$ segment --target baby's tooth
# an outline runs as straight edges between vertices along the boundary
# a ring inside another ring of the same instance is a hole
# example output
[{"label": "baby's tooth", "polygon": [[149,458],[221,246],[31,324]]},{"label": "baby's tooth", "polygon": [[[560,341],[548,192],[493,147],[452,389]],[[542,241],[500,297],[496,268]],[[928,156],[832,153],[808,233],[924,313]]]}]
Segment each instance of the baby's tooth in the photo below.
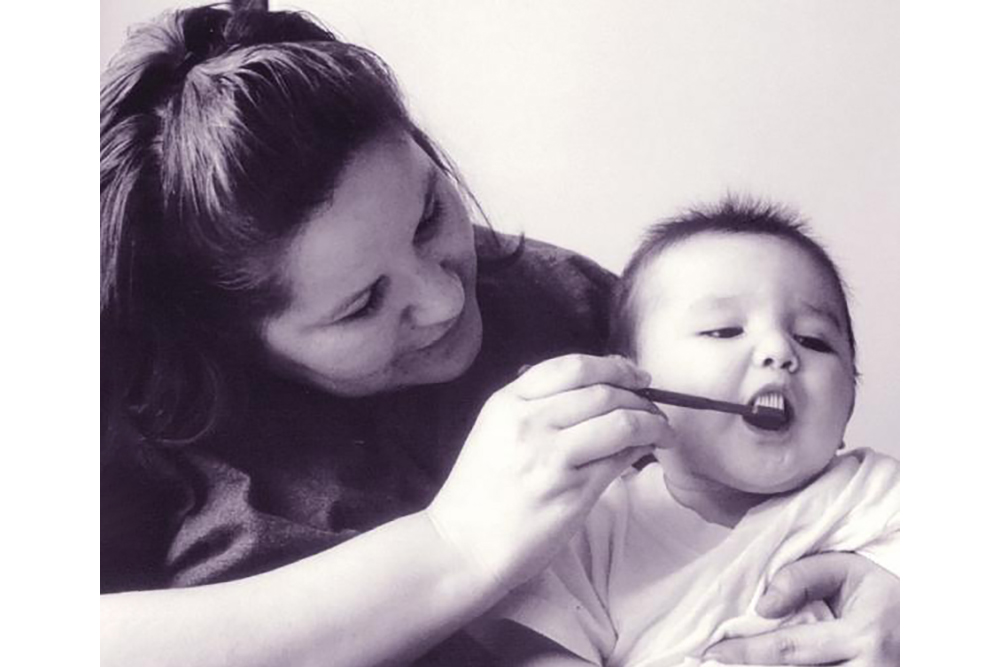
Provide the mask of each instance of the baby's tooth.
[{"label": "baby's tooth", "polygon": [[784,396],[778,392],[769,392],[758,397],[755,401],[755,405],[780,410],[784,410]]}]

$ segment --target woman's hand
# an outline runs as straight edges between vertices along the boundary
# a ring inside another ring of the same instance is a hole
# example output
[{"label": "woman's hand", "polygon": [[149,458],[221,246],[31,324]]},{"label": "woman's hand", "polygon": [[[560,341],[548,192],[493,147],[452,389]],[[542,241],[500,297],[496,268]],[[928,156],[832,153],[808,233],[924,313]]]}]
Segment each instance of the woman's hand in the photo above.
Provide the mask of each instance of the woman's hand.
[{"label": "woman's hand", "polygon": [[629,391],[649,385],[649,377],[624,358],[570,355],[539,363],[486,402],[446,483],[426,512],[440,533],[486,580],[486,587],[505,592],[540,572],[580,525],[602,491],[631,464],[657,446],[668,446],[673,436],[665,417],[653,404]]},{"label": "woman's hand", "polygon": [[759,601],[757,610],[762,616],[775,618],[786,615],[811,600],[827,600],[837,620],[794,626],[748,638],[724,640],[710,648],[703,657],[725,663],[784,665],[816,665],[832,663],[863,667],[898,667],[900,646],[899,616],[899,578],[860,555],[848,553],[824,553],[804,558],[781,569]]}]

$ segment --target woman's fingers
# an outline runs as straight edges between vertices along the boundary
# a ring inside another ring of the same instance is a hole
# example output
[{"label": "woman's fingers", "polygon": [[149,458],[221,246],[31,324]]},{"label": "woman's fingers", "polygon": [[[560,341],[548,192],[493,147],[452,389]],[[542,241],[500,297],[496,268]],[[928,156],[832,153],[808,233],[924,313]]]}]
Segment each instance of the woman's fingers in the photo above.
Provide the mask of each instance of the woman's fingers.
[{"label": "woman's fingers", "polygon": [[785,616],[806,602],[826,599],[838,620],[782,629],[748,638],[722,641],[710,648],[705,657],[728,663],[755,664],[824,664],[847,660],[852,665],[875,665],[889,667],[899,666],[899,579],[861,555],[850,553],[825,553],[806,557],[780,570],[758,605],[758,612],[769,617]]},{"label": "woman's fingers", "polygon": [[650,380],[648,373],[639,369],[633,362],[618,356],[601,357],[579,354],[572,354],[544,361],[531,367],[522,373],[508,388],[521,398],[527,400],[535,400],[587,386],[598,384],[604,384],[633,389],[641,388],[647,386]]},{"label": "woman's fingers", "polygon": [[579,468],[579,473],[586,475],[587,496],[596,498],[607,488],[609,484],[643,457],[652,453],[655,447],[650,445],[629,448],[618,452],[609,457],[591,462]]},{"label": "woman's fingers", "polygon": [[843,621],[835,620],[793,626],[750,637],[724,640],[709,648],[703,656],[704,661],[713,660],[726,664],[765,665],[817,665],[838,663],[855,657],[854,638],[850,629]]},{"label": "woman's fingers", "polygon": [[538,573],[578,528],[603,489],[630,464],[650,450],[650,445],[670,440],[670,430],[663,412],[630,391],[647,385],[650,378],[624,358],[571,355],[539,363],[523,372],[514,382],[494,394],[486,402],[448,478],[427,511],[443,535],[447,535],[474,568],[506,591]]},{"label": "woman's fingers", "polygon": [[561,449],[560,455],[569,466],[578,468],[599,460],[608,458],[630,448],[647,446],[668,447],[672,445],[675,436],[664,415],[640,409],[629,409],[621,408],[592,418],[560,431],[552,445]]},{"label": "woman's fingers", "polygon": [[631,390],[607,384],[597,384],[568,391],[536,401],[535,405],[539,413],[544,415],[548,424],[555,428],[568,428],[602,415],[621,409],[642,411],[662,416],[662,411],[653,403],[635,393]]}]

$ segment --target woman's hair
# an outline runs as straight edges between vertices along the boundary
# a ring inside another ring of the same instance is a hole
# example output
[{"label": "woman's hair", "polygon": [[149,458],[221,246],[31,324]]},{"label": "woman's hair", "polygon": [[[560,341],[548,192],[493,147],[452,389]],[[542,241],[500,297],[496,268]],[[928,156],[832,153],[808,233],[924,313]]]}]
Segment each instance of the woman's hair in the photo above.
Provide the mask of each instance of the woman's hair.
[{"label": "woman's hair", "polygon": [[134,32],[103,74],[101,90],[101,295],[102,439],[115,440],[123,428],[146,442],[184,445],[214,432],[238,404],[246,365],[258,348],[260,322],[286,307],[289,295],[279,276],[280,258],[309,212],[327,197],[347,163],[363,144],[386,131],[406,132],[470,196],[448,159],[411,120],[390,70],[375,53],[343,41],[304,14],[206,6],[172,12]]},{"label": "woman's hair", "polygon": [[[846,330],[853,363],[857,351],[845,285],[837,267],[825,249],[811,236],[805,223],[787,209],[761,201],[729,195],[716,205],[692,208],[680,215],[654,224],[646,233],[643,240],[631,257],[616,287],[611,314],[610,349],[615,352],[634,359],[635,351],[635,334],[639,316],[635,300],[636,288],[643,273],[650,263],[668,249],[699,234],[748,234],[768,236],[785,240],[805,251],[820,269],[828,275],[844,313]],[[853,374],[858,377],[856,366]]]}]

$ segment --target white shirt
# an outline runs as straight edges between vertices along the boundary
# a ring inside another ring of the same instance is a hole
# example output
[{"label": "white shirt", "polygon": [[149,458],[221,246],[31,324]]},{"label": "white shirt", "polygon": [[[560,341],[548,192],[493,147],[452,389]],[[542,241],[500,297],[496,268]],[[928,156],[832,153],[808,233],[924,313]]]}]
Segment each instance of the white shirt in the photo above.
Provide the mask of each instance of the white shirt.
[{"label": "white shirt", "polygon": [[702,664],[698,657],[710,645],[725,637],[753,635],[782,625],[832,618],[826,604],[816,603],[790,618],[775,620],[759,617],[752,611],[767,582],[779,568],[808,554],[823,551],[849,551],[862,554],[898,575],[899,541],[899,462],[865,448],[840,455],[822,475],[802,490],[770,499],[752,509],[734,529],[707,522],[696,513],[678,504],[667,490],[660,467],[654,463],[615,482],[600,499],[582,531],[572,539],[543,574],[514,591],[492,614],[530,627],[583,658],[600,665],[658,666]]}]

